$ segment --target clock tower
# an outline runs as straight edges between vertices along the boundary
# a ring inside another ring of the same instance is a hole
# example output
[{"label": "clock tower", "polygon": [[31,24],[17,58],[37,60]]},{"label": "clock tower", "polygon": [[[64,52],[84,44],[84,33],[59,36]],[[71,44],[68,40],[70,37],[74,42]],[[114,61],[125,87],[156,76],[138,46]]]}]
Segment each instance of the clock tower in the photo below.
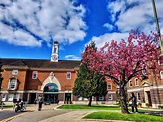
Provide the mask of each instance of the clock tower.
[{"label": "clock tower", "polygon": [[58,62],[58,56],[59,58],[58,53],[58,48],[59,50],[58,42],[56,40],[53,44],[52,50],[51,61],[52,62]]}]

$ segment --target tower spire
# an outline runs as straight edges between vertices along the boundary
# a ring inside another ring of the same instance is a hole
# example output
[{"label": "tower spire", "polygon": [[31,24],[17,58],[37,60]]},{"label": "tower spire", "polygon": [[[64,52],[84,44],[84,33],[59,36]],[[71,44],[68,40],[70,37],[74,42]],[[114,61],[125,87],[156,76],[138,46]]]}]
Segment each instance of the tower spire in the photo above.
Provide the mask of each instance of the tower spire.
[{"label": "tower spire", "polygon": [[58,54],[59,46],[57,41],[54,41],[52,49],[51,62],[58,62],[58,56],[59,58]]}]

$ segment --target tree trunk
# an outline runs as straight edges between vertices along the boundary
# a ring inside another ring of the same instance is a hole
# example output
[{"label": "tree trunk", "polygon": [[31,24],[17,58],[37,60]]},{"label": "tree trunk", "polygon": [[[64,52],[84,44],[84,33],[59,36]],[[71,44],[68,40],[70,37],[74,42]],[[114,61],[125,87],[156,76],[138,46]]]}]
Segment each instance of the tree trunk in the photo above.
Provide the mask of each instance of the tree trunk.
[{"label": "tree trunk", "polygon": [[89,99],[88,107],[89,106],[91,106],[92,100],[92,95]]},{"label": "tree trunk", "polygon": [[119,97],[121,109],[121,112],[127,114],[129,113],[128,109],[127,100],[127,90],[125,89],[125,85],[120,85],[119,93]]}]

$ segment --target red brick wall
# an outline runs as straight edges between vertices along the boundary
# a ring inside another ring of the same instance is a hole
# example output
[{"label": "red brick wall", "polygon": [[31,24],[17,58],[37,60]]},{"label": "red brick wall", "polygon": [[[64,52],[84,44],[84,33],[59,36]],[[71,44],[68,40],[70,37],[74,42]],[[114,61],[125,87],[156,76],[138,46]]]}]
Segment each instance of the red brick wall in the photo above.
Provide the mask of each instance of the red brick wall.
[{"label": "red brick wall", "polygon": [[[61,90],[72,90],[76,76],[75,72],[67,71],[55,71],[57,72],[53,72],[55,76],[58,80],[59,81],[61,86]],[[36,79],[32,79],[32,72],[34,71],[29,71],[27,78],[27,85],[26,89],[29,90],[40,90],[43,83],[49,75],[51,71],[38,71],[38,78]],[[71,79],[67,79],[67,72],[71,72]]]},{"label": "red brick wall", "polygon": [[2,90],[7,90],[8,89],[9,79],[13,77],[17,78],[18,80],[18,90],[24,90],[25,83],[26,77],[26,70],[18,70],[18,74],[16,75],[12,75],[12,70],[4,70],[2,73],[3,78],[4,78],[2,82]]}]

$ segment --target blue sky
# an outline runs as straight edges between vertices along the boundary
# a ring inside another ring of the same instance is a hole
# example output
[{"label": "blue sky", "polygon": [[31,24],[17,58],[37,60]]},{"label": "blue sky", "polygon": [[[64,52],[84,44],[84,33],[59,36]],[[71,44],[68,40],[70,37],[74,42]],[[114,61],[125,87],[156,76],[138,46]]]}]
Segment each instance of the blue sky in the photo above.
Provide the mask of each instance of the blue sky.
[{"label": "blue sky", "polygon": [[[81,53],[84,49],[84,46],[92,40],[96,43],[97,47],[104,46],[105,42],[110,41],[113,39],[118,41],[122,38],[126,39],[131,29],[139,28],[139,30],[148,33],[152,31],[156,32],[156,26],[153,11],[152,4],[152,0],[0,0],[0,58],[18,58],[41,59],[50,59],[52,51],[52,45],[54,41],[59,41],[59,60],[81,60]],[[163,33],[163,16],[162,12],[163,6],[163,0],[155,0],[161,33]]]}]

